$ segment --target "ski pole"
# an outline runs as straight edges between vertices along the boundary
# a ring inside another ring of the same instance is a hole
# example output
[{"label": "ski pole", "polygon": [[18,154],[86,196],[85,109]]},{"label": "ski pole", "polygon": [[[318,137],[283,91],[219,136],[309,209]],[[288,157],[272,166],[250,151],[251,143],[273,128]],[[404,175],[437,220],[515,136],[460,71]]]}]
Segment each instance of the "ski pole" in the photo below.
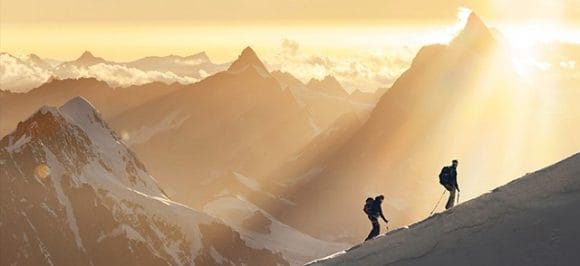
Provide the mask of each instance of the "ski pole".
[{"label": "ski pole", "polygon": [[443,193],[435,206],[429,215],[430,216],[432,215],[438,206],[442,199],[446,191],[445,188],[443,192]]},{"label": "ski pole", "polygon": [[459,190],[457,193],[457,204],[459,204],[460,194]]}]

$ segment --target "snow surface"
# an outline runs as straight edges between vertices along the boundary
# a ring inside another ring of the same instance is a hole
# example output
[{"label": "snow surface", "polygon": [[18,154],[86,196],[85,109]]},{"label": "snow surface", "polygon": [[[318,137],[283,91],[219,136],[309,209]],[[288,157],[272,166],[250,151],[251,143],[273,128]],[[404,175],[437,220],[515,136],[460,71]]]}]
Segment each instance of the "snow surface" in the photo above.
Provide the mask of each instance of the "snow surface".
[{"label": "snow surface", "polygon": [[11,153],[19,150],[22,146],[30,141],[30,136],[22,135],[21,137],[10,145],[5,148],[9,153]]},{"label": "snow surface", "polygon": [[[106,195],[98,195],[113,201],[113,215],[122,217],[129,216],[147,217],[147,228],[138,228],[123,224],[108,232],[102,232],[99,238],[102,242],[106,238],[121,235],[130,239],[146,243],[149,250],[156,254],[163,252],[171,258],[167,263],[173,265],[190,264],[192,259],[202,252],[203,245],[199,225],[203,224],[222,223],[217,219],[168,199],[158,187],[154,178],[137,166],[138,160],[127,148],[120,139],[105,123],[100,116],[87,101],[79,97],[68,102],[59,108],[49,107],[43,107],[38,111],[45,115],[49,113],[67,128],[66,134],[86,134],[89,140],[88,147],[77,147],[88,149],[86,153],[88,161],[80,165],[65,153],[58,155],[46,145],[40,143],[41,154],[46,154],[43,160],[50,170],[50,176],[48,185],[53,187],[60,205],[64,206],[65,214],[65,220],[74,237],[77,246],[81,251],[85,250],[72,205],[63,187],[62,177],[72,171],[76,171],[71,181],[76,185],[82,183],[90,185],[97,191],[107,191]],[[179,246],[182,242],[169,239],[166,233],[153,222],[159,220],[164,221],[171,221],[171,225],[176,226],[176,230],[184,235],[184,241],[191,241],[191,249],[185,250]],[[129,184],[126,167],[133,164],[137,168],[135,174],[139,180],[136,184]],[[46,263],[52,264],[51,254],[47,251],[42,241],[38,238],[39,248],[46,257]],[[149,228],[160,239],[162,243],[154,243],[149,235],[144,235]],[[40,207],[55,216],[53,211],[47,206]],[[8,152],[8,158],[13,159],[12,152]],[[32,230],[36,232],[33,224],[29,222]],[[26,175],[19,170],[22,177]],[[184,252],[190,256],[184,256]],[[134,208],[138,206],[143,208]]]},{"label": "snow surface", "polygon": [[[221,218],[229,225],[241,233],[243,238],[249,246],[256,248],[266,248],[281,252],[285,258],[292,265],[301,265],[306,262],[315,258],[321,254],[328,254],[344,248],[348,245],[341,243],[335,243],[323,241],[306,234],[279,221],[265,211],[261,209],[241,196],[224,196],[213,201],[205,205],[203,211],[213,216]],[[251,231],[243,227],[243,222],[257,212],[260,213],[270,221],[269,229],[270,233],[262,233]]]},{"label": "snow surface", "polygon": [[257,192],[260,192],[261,190],[260,184],[255,180],[239,173],[235,172],[233,172],[233,173],[238,181],[243,184],[250,189]]},{"label": "snow surface", "polygon": [[60,204],[64,207],[68,224],[70,228],[74,235],[76,244],[82,251],[85,251],[79,231],[78,225],[74,214],[74,210],[68,197],[64,191],[62,185],[61,178],[64,172],[61,168],[55,155],[44,146],[44,150],[46,155],[47,164],[50,165],[51,172],[51,176],[50,180],[55,191],[57,195],[57,198]]},{"label": "snow surface", "polygon": [[315,265],[580,265],[579,243],[580,237],[580,153],[554,165],[525,176],[479,197],[459,205],[454,208],[426,219],[409,227],[393,231],[385,235],[322,259],[311,263]]},{"label": "snow surface", "polygon": [[214,247],[211,247],[210,250],[210,254],[214,261],[221,265],[223,265],[227,263],[229,261],[223,257],[220,253],[216,251]]},{"label": "snow surface", "polygon": [[107,238],[111,238],[123,235],[129,239],[141,242],[146,242],[146,239],[138,232],[133,228],[130,226],[126,224],[122,224],[117,227],[111,232],[107,234],[104,234],[100,235],[97,239],[98,244],[99,243],[105,239]]},{"label": "snow surface", "polygon": [[[105,174],[93,176],[97,181],[103,177],[111,177],[111,182],[122,182],[129,186],[151,195],[165,197],[163,193],[158,186],[156,180],[142,169],[136,168],[139,179],[136,184],[130,184],[128,174],[126,169],[128,161],[136,160],[130,152],[111,129],[105,123],[98,112],[94,108],[91,104],[82,97],[75,97],[60,107],[55,115],[59,115],[65,118],[68,122],[81,128],[87,134],[91,141],[94,151],[98,152],[98,159],[110,166],[113,174]],[[96,169],[102,169],[100,161],[94,160],[85,167]],[[114,177],[124,177],[122,180]]]}]

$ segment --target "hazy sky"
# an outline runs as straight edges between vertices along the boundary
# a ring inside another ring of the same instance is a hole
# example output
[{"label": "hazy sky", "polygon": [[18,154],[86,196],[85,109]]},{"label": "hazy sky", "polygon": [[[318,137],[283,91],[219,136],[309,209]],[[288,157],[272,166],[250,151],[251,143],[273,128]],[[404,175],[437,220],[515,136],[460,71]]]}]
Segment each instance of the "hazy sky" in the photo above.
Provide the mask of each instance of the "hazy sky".
[{"label": "hazy sky", "polygon": [[250,21],[261,20],[324,20],[347,21],[355,20],[426,21],[440,20],[447,21],[451,20],[457,8],[461,6],[469,8],[489,19],[527,20],[532,19],[564,20],[569,22],[580,19],[580,0],[413,0],[278,0],[78,0],[0,0],[1,6],[0,21],[5,22],[67,22],[156,21],[213,21],[236,20]]},{"label": "hazy sky", "polygon": [[499,28],[506,38],[523,47],[536,40],[546,41],[555,40],[580,42],[580,0],[380,0],[184,0],[0,0],[0,51],[20,56],[33,53],[42,57],[63,60],[75,60],[85,49],[108,60],[129,61],[146,56],[175,54],[185,56],[204,51],[216,62],[221,63],[233,61],[245,46],[252,46],[264,60],[272,65],[305,79],[333,74],[342,82],[355,83],[364,88],[375,88],[380,85],[388,84],[403,71],[421,45],[448,41],[458,29],[457,14],[462,6],[474,10],[488,26]]}]

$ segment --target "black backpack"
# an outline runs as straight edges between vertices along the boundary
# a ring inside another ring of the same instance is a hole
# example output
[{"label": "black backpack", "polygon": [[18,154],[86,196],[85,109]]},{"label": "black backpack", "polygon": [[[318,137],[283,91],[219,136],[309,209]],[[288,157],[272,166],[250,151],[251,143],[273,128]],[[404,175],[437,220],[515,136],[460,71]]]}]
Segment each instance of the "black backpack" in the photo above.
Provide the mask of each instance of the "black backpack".
[{"label": "black backpack", "polygon": [[363,210],[367,215],[372,216],[376,215],[376,210],[374,200],[373,198],[369,197],[368,199],[367,197],[365,204],[363,208]]},{"label": "black backpack", "polygon": [[451,181],[451,167],[447,166],[445,167],[443,167],[439,175],[439,181],[441,185],[449,185]]}]

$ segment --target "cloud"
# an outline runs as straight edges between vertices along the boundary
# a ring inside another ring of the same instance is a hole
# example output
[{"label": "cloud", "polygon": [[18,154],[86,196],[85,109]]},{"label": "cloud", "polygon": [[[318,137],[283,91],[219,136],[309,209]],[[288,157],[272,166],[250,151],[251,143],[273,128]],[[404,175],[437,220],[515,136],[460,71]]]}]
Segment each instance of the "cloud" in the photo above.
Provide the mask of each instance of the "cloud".
[{"label": "cloud", "polygon": [[48,80],[52,74],[48,71],[29,64],[15,57],[8,54],[2,53],[0,56],[0,84],[2,89],[17,92],[24,92],[39,86]]},{"label": "cloud", "polygon": [[367,91],[373,91],[381,87],[389,87],[409,66],[417,50],[407,47],[386,47],[379,51],[359,51],[353,50],[351,54],[340,55],[324,55],[313,53],[308,53],[299,49],[300,45],[296,41],[285,39],[281,43],[280,50],[273,58],[265,58],[273,70],[279,70],[290,73],[305,82],[312,78],[320,79],[327,75],[333,75],[347,90],[352,91],[356,89],[361,89]]},{"label": "cloud", "polygon": [[299,44],[295,41],[288,39],[283,39],[281,45],[283,52],[288,53],[292,55],[296,55],[296,52],[297,54],[299,48]]},{"label": "cloud", "polygon": [[101,63],[92,66],[79,68],[75,66],[71,66],[64,69],[58,69],[57,73],[59,78],[71,78],[92,77],[105,82],[114,87],[125,87],[133,85],[141,85],[153,82],[162,82],[168,84],[177,82],[183,84],[188,84],[196,82],[197,79],[190,77],[181,77],[171,72],[149,71],[145,71],[120,65]]},{"label": "cloud", "polygon": [[95,78],[105,82],[114,87],[125,87],[133,85],[140,85],[153,82],[162,82],[168,84],[177,82],[183,84],[190,84],[198,81],[198,79],[192,77],[178,76],[172,72],[150,71],[144,71],[136,68],[132,68],[121,65],[102,63],[86,67],[79,67],[72,65],[61,67],[46,69],[40,68],[32,63],[3,52],[0,56],[0,83],[2,89],[17,92],[25,92],[37,87],[48,81],[52,77],[57,77],[61,79],[72,78]]}]

